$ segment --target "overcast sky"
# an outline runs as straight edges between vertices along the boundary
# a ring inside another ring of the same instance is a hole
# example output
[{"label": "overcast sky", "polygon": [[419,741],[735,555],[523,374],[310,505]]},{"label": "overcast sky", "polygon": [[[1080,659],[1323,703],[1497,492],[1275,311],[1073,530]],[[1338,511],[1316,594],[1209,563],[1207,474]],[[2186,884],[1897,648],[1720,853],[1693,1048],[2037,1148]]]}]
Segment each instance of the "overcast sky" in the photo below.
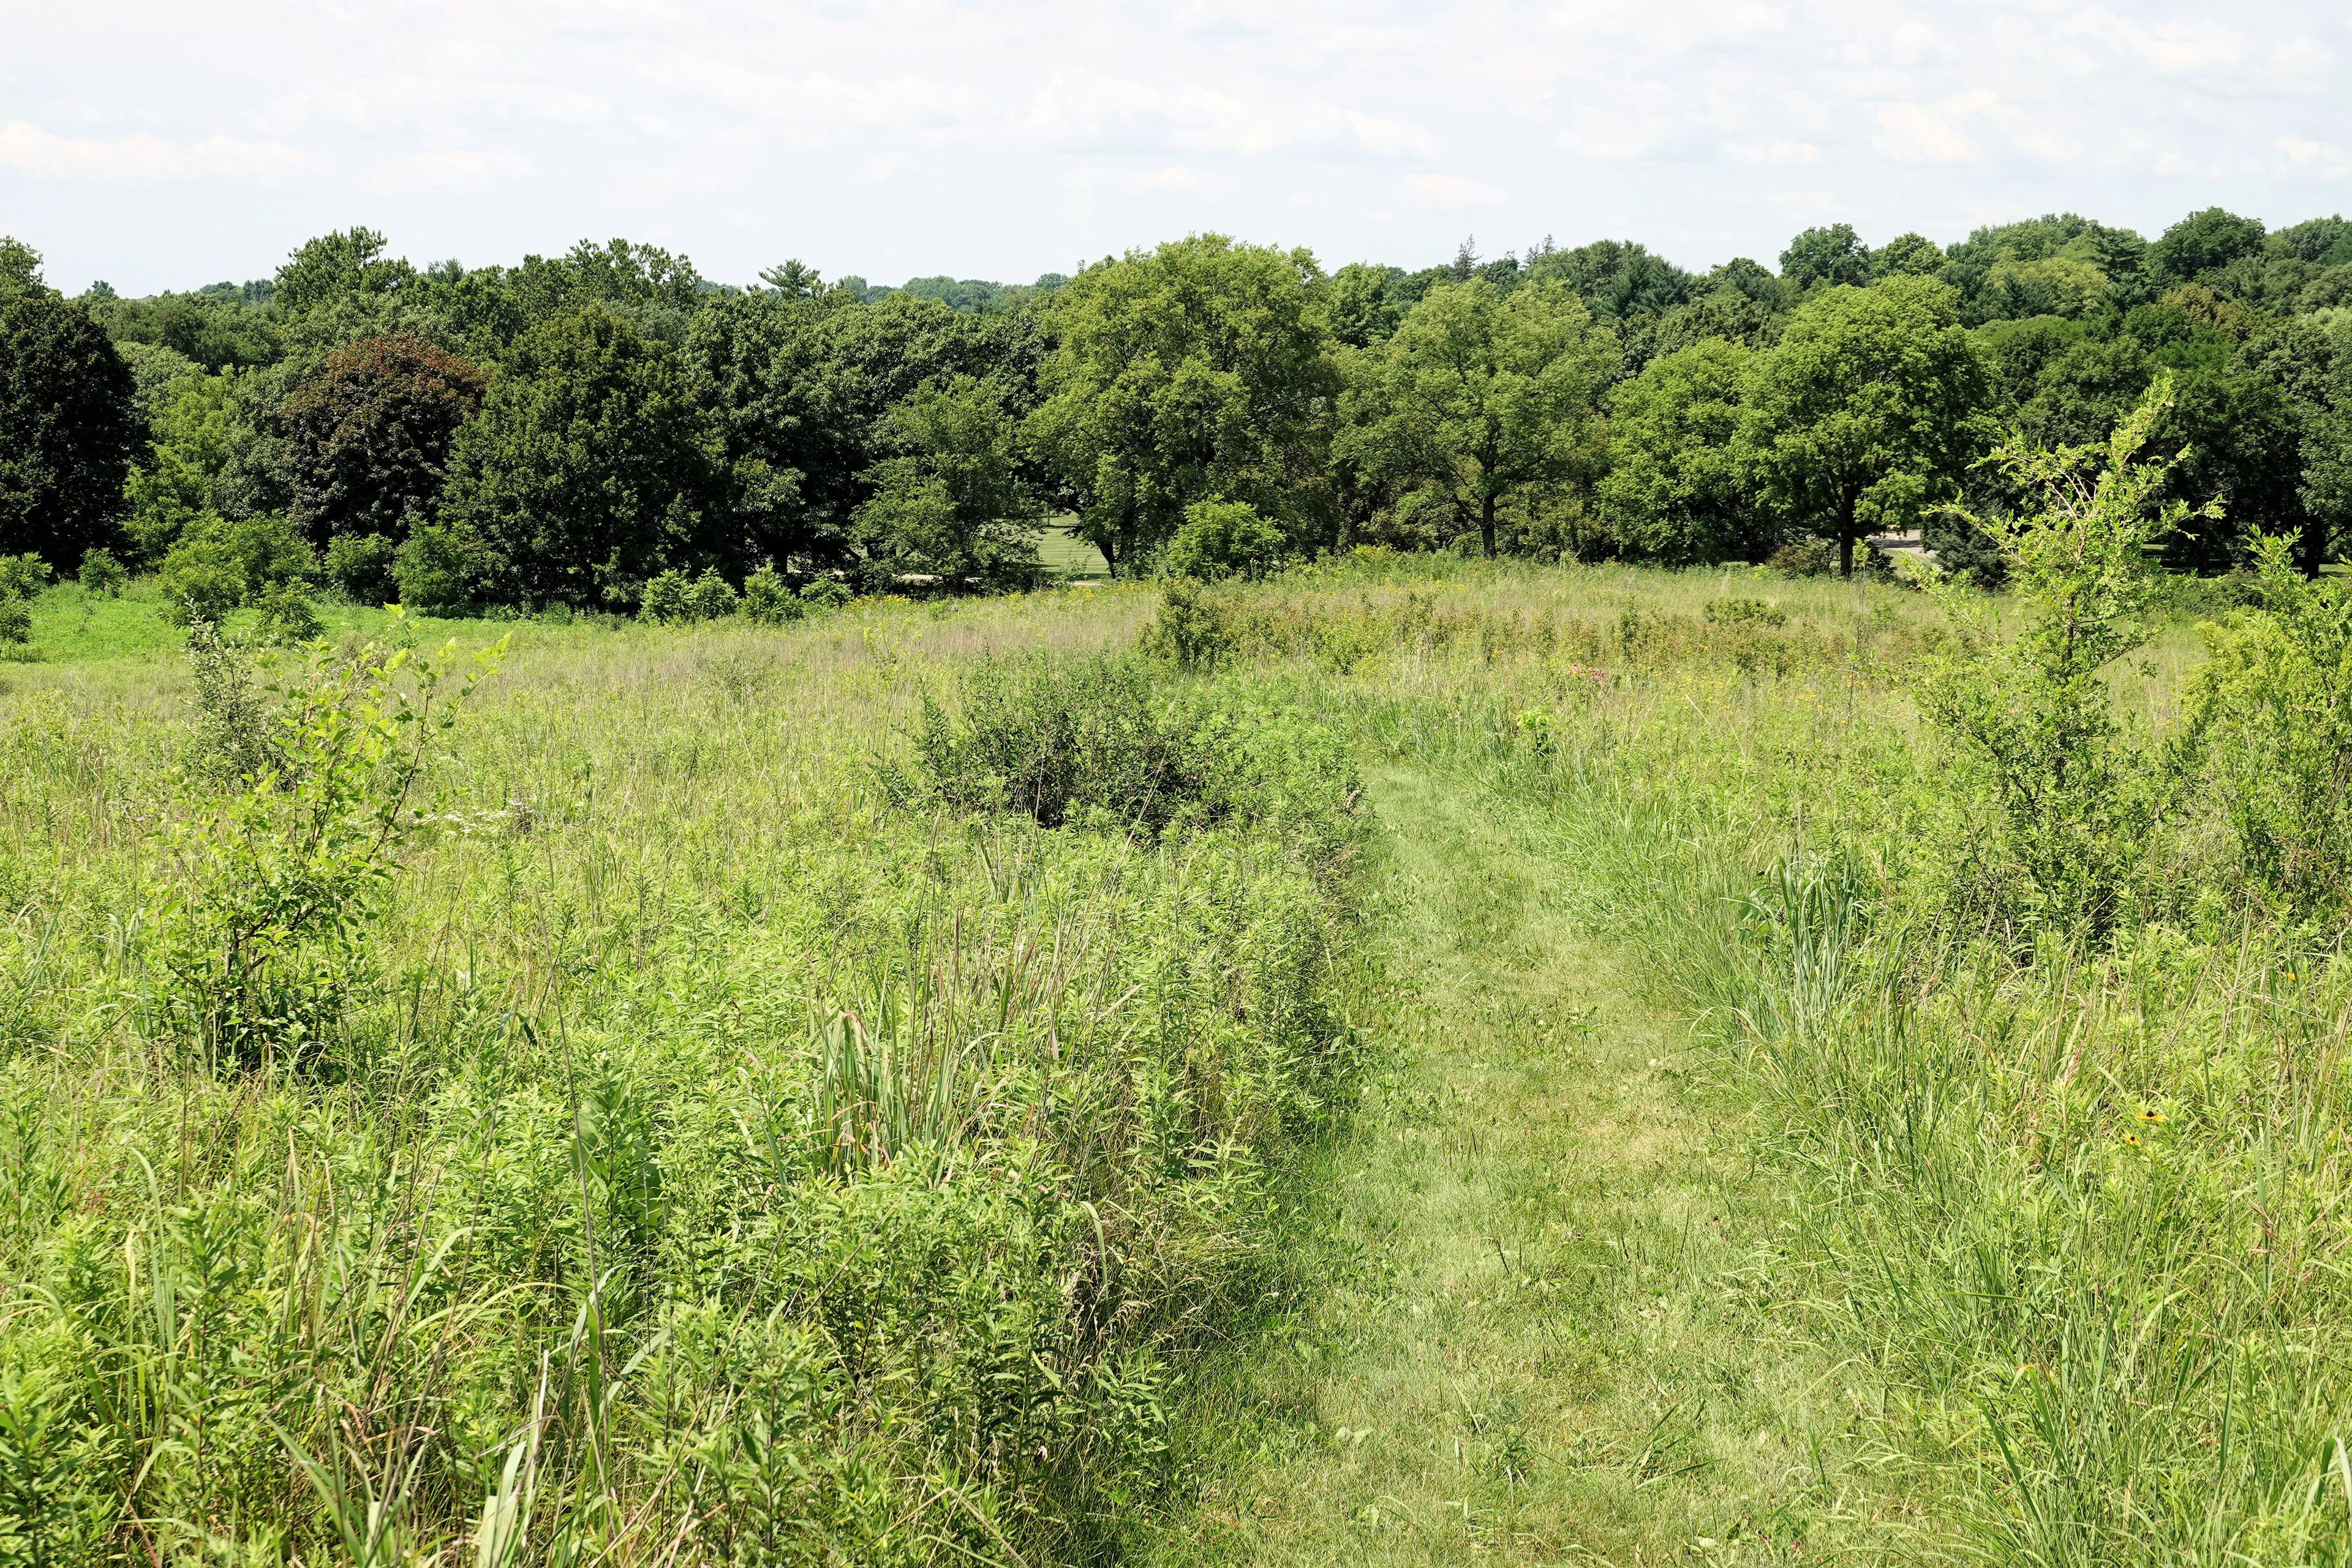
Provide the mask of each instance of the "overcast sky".
[{"label": "overcast sky", "polygon": [[2277,226],[2343,208],[2352,169],[2352,8],[2255,1],[2224,5],[1586,3],[1036,0],[1024,4],[675,4],[658,0],[393,0],[133,5],[98,0],[0,0],[0,226],[47,253],[48,281],[72,291],[100,277],[126,294],[267,275],[307,236],[359,223],[385,231],[394,254],[484,264],[620,235],[686,251],[707,276],[740,282],[786,257],[884,283],[937,272],[1014,281],[1198,229],[1310,247],[1324,260],[1433,264],[1472,232],[1490,257],[1538,241],[1633,237],[1694,269],[1741,254],[1770,262],[1798,228],[1846,219],[1874,244],[1910,228],[1948,243],[1982,223],[2069,208],[2153,234],[2187,211],[2217,203]]}]

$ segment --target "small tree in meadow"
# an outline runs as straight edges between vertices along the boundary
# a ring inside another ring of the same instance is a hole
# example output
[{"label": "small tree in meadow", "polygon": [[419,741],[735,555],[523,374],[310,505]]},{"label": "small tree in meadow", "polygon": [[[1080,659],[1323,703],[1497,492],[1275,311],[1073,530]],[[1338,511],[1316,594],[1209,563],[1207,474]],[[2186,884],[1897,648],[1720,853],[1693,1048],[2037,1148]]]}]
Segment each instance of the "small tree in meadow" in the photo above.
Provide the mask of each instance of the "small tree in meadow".
[{"label": "small tree in meadow", "polygon": [[1273,568],[1282,558],[1285,541],[1279,529],[1246,502],[1213,500],[1191,504],[1168,548],[1166,559],[1170,573],[1178,577],[1214,582],[1230,576],[1257,576]]},{"label": "small tree in meadow", "polygon": [[1976,595],[1950,584],[1935,587],[1958,634],[1955,648],[1931,663],[1921,689],[1922,707],[1934,721],[1989,770],[2006,849],[2033,892],[2026,921],[2100,931],[2114,919],[2135,862],[2142,858],[2165,814],[2164,772],[2146,737],[2129,732],[2115,711],[2105,674],[2116,661],[2147,642],[2155,584],[2147,557],[2153,546],[2191,514],[2185,502],[2162,499],[2168,478],[2181,458],[2137,460],[2171,396],[2169,377],[2161,377],[2105,443],[2038,450],[2012,439],[1990,455],[2028,499],[2014,516],[1977,520],[2007,555],[2028,623],[2013,639],[1998,639]]}]

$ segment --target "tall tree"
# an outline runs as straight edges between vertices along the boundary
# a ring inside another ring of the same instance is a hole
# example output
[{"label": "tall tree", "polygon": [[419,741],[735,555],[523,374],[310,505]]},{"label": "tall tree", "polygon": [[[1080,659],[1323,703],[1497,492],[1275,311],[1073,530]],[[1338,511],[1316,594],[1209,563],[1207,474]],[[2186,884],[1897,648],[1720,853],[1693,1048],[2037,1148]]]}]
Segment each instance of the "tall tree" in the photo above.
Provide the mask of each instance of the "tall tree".
[{"label": "tall tree", "polygon": [[1986,383],[1979,351],[1958,320],[1955,290],[1931,279],[1894,277],[1868,289],[1837,286],[1817,294],[1797,311],[1778,344],[1756,357],[1748,384],[1743,438],[1765,495],[1789,521],[1838,541],[1842,573],[1851,576],[1854,542],[1873,531],[1913,527],[1931,507],[1956,493],[1958,479],[1986,444],[1980,428]]},{"label": "tall tree", "polygon": [[406,260],[383,258],[386,237],[377,231],[356,226],[311,239],[295,250],[276,274],[273,300],[281,309],[294,313],[349,293],[378,293],[394,290],[414,278],[414,269]]},{"label": "tall tree", "polygon": [[1025,437],[1066,485],[1079,510],[1080,531],[1114,566],[1171,537],[1189,503],[1213,498],[1251,501],[1265,515],[1297,523],[1304,483],[1321,468],[1322,420],[1338,383],[1318,293],[1322,277],[1310,253],[1241,245],[1222,235],[1206,233],[1089,268],[1049,297],[1044,310],[1059,343],[1039,374],[1045,400],[1025,425]]},{"label": "tall tree", "polygon": [[1598,396],[1615,371],[1618,350],[1610,331],[1594,324],[1578,295],[1559,281],[1525,283],[1505,297],[1483,278],[1432,289],[1386,342],[1360,356],[1363,378],[1349,390],[1341,439],[1345,456],[1365,458],[1423,489],[1451,508],[1464,528],[1475,527],[1489,559],[1496,553],[1496,517],[1501,508],[1530,489],[1573,479],[1596,465],[1594,419]]},{"label": "tall tree", "polygon": [[457,535],[487,552],[494,594],[538,603],[633,604],[644,582],[665,569],[701,566],[723,552],[724,478],[719,437],[672,351],[617,317],[593,307],[545,321],[516,340],[477,417],[459,428],[440,517]]},{"label": "tall tree", "polygon": [[410,518],[429,515],[439,496],[455,433],[480,403],[488,381],[473,364],[413,335],[396,334],[362,340],[329,353],[320,373],[298,386],[282,405],[283,457],[293,493],[289,520],[320,547],[335,535],[380,534],[397,545],[407,534]]},{"label": "tall tree", "polygon": [[1807,229],[1794,237],[1780,258],[1781,276],[1801,289],[1868,283],[1873,274],[1873,258],[1850,224],[1840,223]]},{"label": "tall tree", "polygon": [[32,282],[0,290],[0,555],[36,552],[59,572],[76,566],[86,550],[116,545],[130,462],[143,428],[131,373],[85,305],[65,300],[38,284],[37,272]]},{"label": "tall tree", "polygon": [[1601,516],[1620,550],[1628,556],[1675,564],[1738,558],[1759,560],[1770,551],[1769,520],[1756,503],[1738,443],[1745,388],[1752,353],[1738,344],[1716,337],[1654,360],[1634,378],[1610,391],[1612,468],[1595,491]]},{"label": "tall tree", "polygon": [[1003,583],[1024,582],[1036,575],[1040,507],[1020,471],[1016,425],[998,385],[961,374],[944,382],[927,382],[887,414],[880,436],[890,453],[865,476],[875,492],[856,511],[859,542],[869,560],[883,565]]}]

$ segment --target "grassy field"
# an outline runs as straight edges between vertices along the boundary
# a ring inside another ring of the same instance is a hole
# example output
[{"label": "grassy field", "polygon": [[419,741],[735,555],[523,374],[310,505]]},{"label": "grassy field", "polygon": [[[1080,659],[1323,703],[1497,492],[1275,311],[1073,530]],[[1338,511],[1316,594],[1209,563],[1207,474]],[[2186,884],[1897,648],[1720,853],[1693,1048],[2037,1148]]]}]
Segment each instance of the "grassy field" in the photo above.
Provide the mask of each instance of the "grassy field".
[{"label": "grassy field", "polygon": [[[223,932],[337,823],[391,821],[362,792],[308,817],[223,775],[222,684],[142,602],[43,598],[31,658],[0,667],[0,1516],[24,1560],[929,1563],[2347,1562],[2346,997],[2322,931],[2238,916],[1998,952],[1935,918],[1981,801],[1914,708],[1914,671],[1944,635],[1934,607],[1899,588],[1723,574],[1490,566],[1373,554],[1223,595],[1215,670],[1113,677],[1160,599],[1129,584],[928,605],[873,603],[784,628],[398,623],[335,611],[329,639],[503,649],[453,728],[416,727],[415,777],[362,918],[278,943],[232,1027],[205,1004]],[[2203,644],[2181,615],[2115,681],[2119,709],[2168,725]],[[1192,804],[1143,822],[1114,787],[1141,746],[1161,746]],[[995,765],[1024,746],[1069,752],[1060,810]],[[976,762],[940,738],[1003,726],[1003,680],[1042,719]],[[278,656],[254,689],[375,678]]]}]

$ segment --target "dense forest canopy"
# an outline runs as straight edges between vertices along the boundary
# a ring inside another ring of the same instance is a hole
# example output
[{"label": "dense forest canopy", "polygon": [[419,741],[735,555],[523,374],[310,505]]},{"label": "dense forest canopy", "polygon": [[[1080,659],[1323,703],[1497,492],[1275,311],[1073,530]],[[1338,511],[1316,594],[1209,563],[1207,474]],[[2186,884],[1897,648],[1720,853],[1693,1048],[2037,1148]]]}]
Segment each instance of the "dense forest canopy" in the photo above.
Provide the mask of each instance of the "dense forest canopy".
[{"label": "dense forest canopy", "polygon": [[655,576],[828,571],[874,588],[916,574],[1009,585],[1036,575],[1036,537],[1057,523],[1097,545],[1117,573],[1152,571],[1200,508],[1245,506],[1293,557],[1369,544],[1674,563],[1831,556],[1852,571],[1861,539],[1922,528],[1946,566],[2000,572],[1983,529],[2016,501],[1982,458],[2010,431],[2049,447],[2097,439],[2163,374],[2176,389],[2158,442],[2186,455],[2170,483],[2194,516],[2163,545],[2174,567],[2212,573],[2242,564],[2258,535],[2285,535],[2307,573],[2336,558],[2352,510],[2352,222],[2332,216],[2279,229],[2212,207],[2147,238],[2069,212],[1981,228],[1947,249],[1915,233],[1872,245],[1843,223],[1804,230],[1770,265],[1742,257],[1695,273],[1630,240],[1538,246],[1489,258],[1466,239],[1449,261],[1413,269],[1195,236],[1018,286],[936,275],[887,289],[788,261],[740,286],[706,279],[685,255],[618,238],[510,265],[413,264],[364,227],[313,238],[268,277],[128,300],[100,282],[73,300],[45,286],[31,246],[0,240],[0,553],[37,552],[61,571],[100,548],[231,601],[304,580],[444,610],[497,605],[635,608]]}]

